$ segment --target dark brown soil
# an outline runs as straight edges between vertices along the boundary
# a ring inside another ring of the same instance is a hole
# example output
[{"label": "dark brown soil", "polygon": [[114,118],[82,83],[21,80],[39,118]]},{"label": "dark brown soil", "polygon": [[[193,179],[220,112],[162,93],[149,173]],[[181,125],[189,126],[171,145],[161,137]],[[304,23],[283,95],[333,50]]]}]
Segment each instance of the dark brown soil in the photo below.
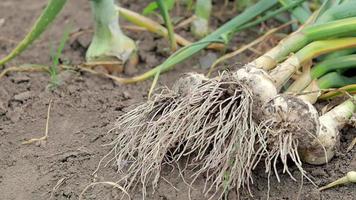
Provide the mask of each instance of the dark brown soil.
[{"label": "dark brown soil", "polygon": [[[84,73],[66,71],[60,73],[61,85],[53,91],[48,90],[49,76],[43,73],[13,73],[0,80],[0,199],[8,200],[77,199],[82,190],[93,181],[117,181],[118,177],[113,166],[101,168],[96,176],[91,176],[101,159],[108,151],[110,147],[101,147],[115,137],[107,133],[117,118],[131,105],[145,100],[151,81],[146,81],[130,85],[115,84],[110,80]],[[34,63],[51,64],[50,52],[51,45],[57,45],[67,23],[76,28],[91,28],[90,8],[87,0],[73,0],[68,2],[64,11],[49,30],[27,51],[10,63],[7,67],[25,63]],[[4,57],[14,46],[13,41],[20,41],[47,2],[40,0],[1,0],[0,5],[0,57]],[[346,147],[356,135],[355,130],[350,128],[343,133],[341,150],[329,165],[319,166],[305,165],[305,170],[318,187],[342,176],[348,171],[356,169],[355,149],[346,154]],[[144,71],[160,63],[167,56],[163,49],[168,47],[166,41],[146,32],[126,32],[132,37],[140,42],[140,63],[138,69]],[[177,170],[166,169],[163,174],[176,189],[163,180],[154,194],[149,190],[147,199],[176,200],[188,199],[188,188],[179,177]],[[356,199],[356,185],[348,185],[323,192],[319,192],[315,186],[305,180],[300,195],[300,199]],[[282,175],[280,184],[274,176],[270,181],[270,199],[297,199],[300,189],[300,181],[295,182],[286,175]],[[61,58],[75,63],[82,62],[85,49],[90,39],[90,33],[67,45]],[[199,57],[197,56],[160,77],[160,84],[170,86],[182,73],[190,71],[205,71],[199,67]],[[254,197],[250,197],[246,192],[241,195],[241,199],[267,199],[267,176],[262,169],[257,169],[255,175],[255,184],[251,187]],[[121,193],[111,187],[99,185],[85,192],[85,199],[120,199]],[[36,145],[21,145],[27,139],[40,137],[44,134],[48,105],[51,98],[53,102],[50,117],[48,142]],[[196,200],[207,199],[201,194],[203,176],[194,186],[190,196]],[[139,11],[147,2],[142,0],[134,3],[124,3],[124,6]],[[133,199],[142,199],[141,193],[137,190],[136,194],[132,194]],[[298,170],[291,166],[293,175],[300,177]],[[231,192],[228,199],[236,199],[237,195]],[[244,40],[242,34],[236,41]],[[208,52],[203,52],[199,56],[206,56]],[[188,35],[183,29],[181,35]]]}]

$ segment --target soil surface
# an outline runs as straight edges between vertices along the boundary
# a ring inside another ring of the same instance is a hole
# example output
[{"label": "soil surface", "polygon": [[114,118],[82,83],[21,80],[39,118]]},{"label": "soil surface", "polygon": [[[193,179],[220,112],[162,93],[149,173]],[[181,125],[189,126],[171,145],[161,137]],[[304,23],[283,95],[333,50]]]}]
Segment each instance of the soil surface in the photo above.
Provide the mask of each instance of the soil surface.
[{"label": "soil surface", "polygon": [[[12,73],[0,79],[0,199],[8,200],[77,199],[86,186],[94,181],[118,181],[118,175],[113,166],[101,167],[96,175],[92,175],[98,165],[99,161],[111,148],[101,146],[116,138],[111,134],[107,134],[118,116],[122,115],[130,106],[146,100],[151,80],[129,85],[117,84],[108,79],[85,73],[64,71],[59,74],[61,85],[54,90],[48,90],[49,75],[45,73]],[[305,165],[305,170],[316,185],[304,179],[302,189],[300,180],[294,181],[285,174],[280,177],[280,183],[274,176],[270,180],[270,188],[268,188],[267,176],[262,169],[256,169],[254,183],[251,187],[253,198],[245,191],[240,195],[240,199],[266,199],[269,189],[270,199],[307,199],[315,200],[322,199],[356,199],[356,185],[348,185],[323,192],[319,192],[317,188],[344,175],[348,171],[356,169],[355,149],[346,154],[346,147],[356,135],[354,128],[348,128],[343,131],[341,148],[335,157],[328,165],[318,166]],[[69,1],[61,15],[44,35],[32,47],[5,67],[28,63],[51,65],[51,46],[57,46],[63,33],[64,27],[69,26],[82,29],[92,27],[88,0]],[[0,5],[0,57],[4,57],[26,33],[48,1],[41,0],[1,0]],[[139,71],[146,71],[163,61],[167,56],[167,41],[155,35],[147,32],[124,31],[138,42],[139,40],[140,56]],[[147,199],[176,200],[188,199],[188,188],[179,177],[177,170],[165,169],[163,175],[171,184],[162,180],[156,192],[148,191]],[[161,75],[159,84],[171,86],[174,81],[185,72],[193,71],[207,72],[204,62],[210,57],[218,56],[217,52],[205,51],[165,74]],[[62,62],[80,63],[84,61],[84,54],[92,34],[86,34],[67,44],[61,57]],[[121,195],[120,191],[109,186],[98,185],[86,191],[83,199],[120,199]],[[49,122],[48,141],[37,144],[24,145],[21,143],[29,139],[41,137],[45,132],[47,113],[50,100],[52,100]],[[191,191],[191,199],[197,200],[208,199],[202,193],[204,177],[200,178]],[[123,6],[140,12],[148,1],[122,1]],[[231,61],[247,62],[251,58],[252,52],[247,52]],[[232,48],[243,42],[246,34],[242,33],[233,43]],[[214,20],[214,25],[222,22],[231,17],[227,15]],[[131,193],[132,199],[142,199],[141,191]],[[185,28],[176,31],[192,40]],[[295,167],[291,166],[292,173],[297,179],[300,175]],[[235,199],[239,196],[234,192],[230,192],[228,199]]]}]

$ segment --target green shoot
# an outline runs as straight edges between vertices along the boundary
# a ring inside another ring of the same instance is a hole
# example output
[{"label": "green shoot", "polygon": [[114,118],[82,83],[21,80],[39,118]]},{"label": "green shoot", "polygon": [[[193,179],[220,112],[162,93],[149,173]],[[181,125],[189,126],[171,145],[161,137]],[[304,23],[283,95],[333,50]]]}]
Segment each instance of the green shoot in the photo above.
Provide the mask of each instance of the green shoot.
[{"label": "green shoot", "polygon": [[67,1],[68,0],[49,0],[49,1],[46,7],[31,29],[22,41],[11,51],[9,55],[8,55],[0,61],[0,66],[3,65],[14,58],[28,48],[46,29],[51,22],[53,22],[56,17],[62,9]]},{"label": "green shoot", "polygon": [[64,32],[61,38],[60,43],[55,53],[52,48],[52,56],[51,54],[52,60],[52,64],[49,68],[50,80],[51,78],[50,85],[50,89],[53,89],[59,85],[58,74],[58,65],[60,64],[59,61],[66,43],[68,40],[70,32],[70,28],[67,27]]},{"label": "green shoot", "polygon": [[[152,2],[147,5],[144,9],[142,13],[143,15],[147,15],[152,13],[156,11],[159,7],[159,5],[157,1],[153,2]],[[175,2],[174,0],[165,0],[164,2],[168,11],[171,11],[169,10],[173,9]]]},{"label": "green shoot", "polygon": [[356,52],[356,49],[345,49],[347,50],[342,50],[331,53],[324,56],[322,56],[317,60],[322,60],[322,61],[336,58],[341,57],[352,54]]},{"label": "green shoot", "polygon": [[316,78],[318,78],[329,72],[334,71],[344,70],[346,69],[355,68],[356,64],[356,55],[354,54],[350,55],[342,56],[339,57],[327,59],[314,66],[311,71],[311,77],[315,79]]},{"label": "green shoot", "polygon": [[169,41],[170,41],[170,46],[172,51],[176,51],[177,47],[177,44],[175,38],[175,34],[173,29],[173,25],[172,25],[170,16],[169,15],[168,10],[167,3],[162,0],[156,0],[157,3],[160,9],[162,17],[163,17],[165,24],[167,28]]},{"label": "green shoot", "polygon": [[[347,56],[342,56],[326,59],[322,62],[318,63],[310,70],[309,69],[303,70],[303,74],[295,81],[291,84],[287,90],[287,92],[298,92],[305,88],[309,84],[313,81],[312,80],[318,79],[322,77],[331,72],[338,72],[338,74],[341,74],[346,70],[350,69],[355,68],[356,64],[356,55],[345,55]],[[345,83],[338,86],[339,87],[349,84],[353,84],[351,83]],[[329,88],[327,87],[320,87],[320,83],[319,85],[320,88]],[[335,81],[339,78],[337,77],[336,76]],[[331,78],[330,82],[334,82]],[[334,84],[332,83],[327,83],[330,84]],[[351,50],[355,50],[353,49],[351,48]],[[349,49],[344,49],[347,50]],[[342,51],[337,51],[340,52]]]}]

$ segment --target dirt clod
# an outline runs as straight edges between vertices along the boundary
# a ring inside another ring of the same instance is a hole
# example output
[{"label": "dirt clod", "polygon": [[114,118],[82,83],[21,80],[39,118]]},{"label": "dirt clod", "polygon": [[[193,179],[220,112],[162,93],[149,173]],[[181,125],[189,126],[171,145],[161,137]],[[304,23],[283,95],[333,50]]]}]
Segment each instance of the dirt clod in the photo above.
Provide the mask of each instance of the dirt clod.
[{"label": "dirt clod", "polygon": [[17,101],[21,101],[21,102],[26,100],[32,97],[33,96],[31,91],[27,91],[25,92],[19,93],[14,96],[13,99]]}]

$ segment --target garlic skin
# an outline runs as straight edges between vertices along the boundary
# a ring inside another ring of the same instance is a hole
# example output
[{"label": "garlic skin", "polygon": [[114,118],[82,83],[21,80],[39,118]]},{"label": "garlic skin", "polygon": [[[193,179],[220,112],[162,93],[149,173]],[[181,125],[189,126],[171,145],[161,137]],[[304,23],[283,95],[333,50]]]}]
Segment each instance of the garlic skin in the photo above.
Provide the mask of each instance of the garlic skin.
[{"label": "garlic skin", "polygon": [[340,143],[340,134],[339,130],[347,123],[349,119],[353,114],[356,107],[354,103],[354,99],[345,102],[337,106],[328,112],[318,118],[321,125],[315,137],[312,142],[312,146],[309,148],[300,150],[300,154],[304,162],[311,164],[318,165],[324,164],[330,161],[335,154],[335,152]]},{"label": "garlic skin", "polygon": [[175,83],[172,88],[173,91],[179,94],[187,94],[191,92],[194,88],[202,84],[203,82],[208,80],[208,79],[205,75],[197,73],[189,73],[187,74],[186,74],[182,77],[178,79]]},{"label": "garlic skin", "polygon": [[257,68],[251,65],[246,65],[246,66],[236,71],[233,76],[239,81],[246,85],[251,91],[253,95],[254,105],[255,106],[261,107],[264,103],[266,101],[276,96],[278,93],[277,89],[273,83],[272,79],[269,76],[265,70]]},{"label": "garlic skin", "polygon": [[319,120],[321,125],[317,133],[315,138],[313,139],[309,148],[300,148],[299,153],[303,161],[309,164],[317,165],[321,165],[327,163],[332,159],[339,144],[340,137],[339,132],[332,117],[328,116],[321,116]]}]

